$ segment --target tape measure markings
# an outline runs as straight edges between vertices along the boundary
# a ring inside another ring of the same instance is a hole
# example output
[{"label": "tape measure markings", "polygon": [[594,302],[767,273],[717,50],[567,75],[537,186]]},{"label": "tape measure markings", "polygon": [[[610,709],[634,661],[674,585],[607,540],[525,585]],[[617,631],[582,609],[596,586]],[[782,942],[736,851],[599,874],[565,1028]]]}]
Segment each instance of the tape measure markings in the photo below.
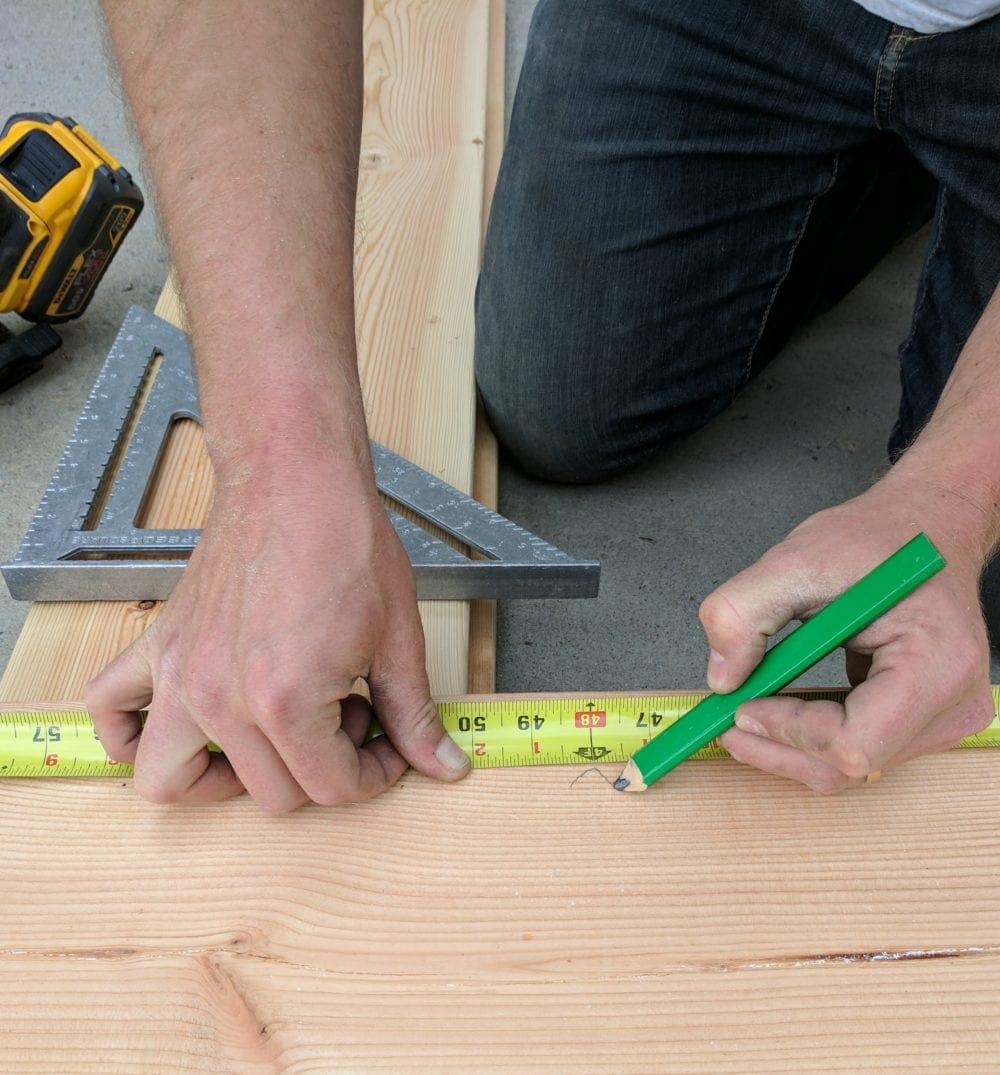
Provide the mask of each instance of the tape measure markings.
[{"label": "tape measure markings", "polygon": [[[593,696],[582,698],[499,698],[438,702],[438,710],[447,729],[469,756],[474,768],[521,765],[625,762],[638,747],[695,705],[702,695],[665,696]],[[699,756],[725,756],[723,749],[709,746]]]},{"label": "tape measure markings", "polygon": [[[444,726],[469,757],[474,768],[575,764],[625,763],[650,738],[682,716],[705,696],[703,692],[666,695],[516,696],[480,698],[444,699],[437,703]],[[109,758],[96,736],[90,716],[85,710],[0,710],[0,777],[130,777],[133,766]],[[957,744],[963,748],[1000,748],[1000,686],[991,687],[995,714],[989,727]],[[787,693],[806,699],[843,701],[847,689],[805,689]],[[700,758],[726,757],[726,751],[715,741],[692,756]]]},{"label": "tape measure markings", "polygon": [[98,776],[129,777],[132,772],[131,764],[111,762],[96,736],[89,715],[85,711],[18,712],[0,712],[0,776],[15,777],[62,776]]}]

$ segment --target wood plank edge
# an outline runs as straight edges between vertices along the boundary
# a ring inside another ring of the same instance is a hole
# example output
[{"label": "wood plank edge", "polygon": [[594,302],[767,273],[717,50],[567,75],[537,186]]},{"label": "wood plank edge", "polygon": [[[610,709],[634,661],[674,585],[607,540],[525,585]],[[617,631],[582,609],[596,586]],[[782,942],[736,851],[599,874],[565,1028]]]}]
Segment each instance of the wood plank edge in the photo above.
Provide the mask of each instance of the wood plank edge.
[{"label": "wood plank edge", "polygon": [[[485,239],[492,199],[503,149],[505,129],[505,0],[489,0],[484,161],[484,185],[481,224],[481,246]],[[479,600],[470,603],[468,667],[468,688],[473,694],[494,692],[496,684],[497,605],[495,601]],[[481,401],[477,399],[473,486],[473,497],[494,510],[498,504],[498,444],[489,426]]]}]

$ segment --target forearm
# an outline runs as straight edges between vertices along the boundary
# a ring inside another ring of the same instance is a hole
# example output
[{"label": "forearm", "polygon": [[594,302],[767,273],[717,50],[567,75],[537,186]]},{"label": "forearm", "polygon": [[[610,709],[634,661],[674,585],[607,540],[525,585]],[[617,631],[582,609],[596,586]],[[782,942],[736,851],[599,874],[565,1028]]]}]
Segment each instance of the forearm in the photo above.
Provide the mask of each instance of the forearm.
[{"label": "forearm", "polygon": [[994,294],[959,357],[931,419],[885,480],[891,485],[901,482],[923,485],[942,508],[943,538],[975,562],[984,562],[1000,544],[1000,438],[996,431],[997,416],[1000,412],[1000,288]]},{"label": "forearm", "polygon": [[325,448],[352,466],[365,463],[367,448],[355,353],[353,293],[354,208],[361,107],[361,11],[357,1],[298,0],[293,6],[267,2],[177,3],[160,0],[104,0],[114,48],[155,181],[157,203],[181,285],[194,345],[207,439],[217,471],[247,457]]}]

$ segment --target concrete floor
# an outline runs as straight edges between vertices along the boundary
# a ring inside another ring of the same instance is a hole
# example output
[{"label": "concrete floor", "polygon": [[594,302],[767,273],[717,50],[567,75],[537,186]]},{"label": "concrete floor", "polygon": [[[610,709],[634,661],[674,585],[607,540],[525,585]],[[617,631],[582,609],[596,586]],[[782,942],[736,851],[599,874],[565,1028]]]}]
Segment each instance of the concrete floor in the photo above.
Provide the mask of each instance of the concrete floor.
[{"label": "concrete floor", "polygon": [[[696,612],[701,597],[767,549],[804,517],[864,489],[885,467],[884,443],[895,412],[898,393],[895,349],[908,330],[911,299],[925,240],[920,235],[893,254],[842,305],[802,332],[722,418],[669,454],[601,487],[568,488],[538,484],[504,466],[501,475],[501,511],[570,552],[603,560],[602,593],[596,601],[513,602],[501,608],[497,677],[502,690],[579,690],[701,687],[706,650]],[[151,205],[124,245],[83,320],[65,327],[63,349],[47,361],[45,370],[0,397],[0,558],[13,556],[128,305],[153,306],[166,276],[166,259]],[[36,110],[73,115],[132,168],[145,192],[150,190],[115,82],[108,72],[97,4],[86,0],[52,6],[42,0],[24,0],[5,11],[6,59],[0,62],[0,96],[8,112]],[[508,82],[511,93],[534,0],[508,0]],[[0,669],[5,665],[27,609],[0,590]],[[831,657],[802,680],[826,685],[844,682],[840,660]]]},{"label": "concrete floor", "polygon": [[[107,272],[84,317],[63,327],[63,348],[46,360],[44,369],[0,397],[0,556],[5,561],[14,555],[128,307],[135,302],[152,309],[166,278],[167,264],[154,213],[148,205]],[[150,188],[118,89],[108,67],[97,0],[52,4],[42,0],[22,0],[4,7],[5,46],[0,63],[1,122],[14,112],[37,111],[73,116],[132,171],[144,193]],[[0,668],[5,667],[28,606],[12,600],[0,584]],[[9,328],[23,328],[25,324],[9,314],[2,319]]]}]

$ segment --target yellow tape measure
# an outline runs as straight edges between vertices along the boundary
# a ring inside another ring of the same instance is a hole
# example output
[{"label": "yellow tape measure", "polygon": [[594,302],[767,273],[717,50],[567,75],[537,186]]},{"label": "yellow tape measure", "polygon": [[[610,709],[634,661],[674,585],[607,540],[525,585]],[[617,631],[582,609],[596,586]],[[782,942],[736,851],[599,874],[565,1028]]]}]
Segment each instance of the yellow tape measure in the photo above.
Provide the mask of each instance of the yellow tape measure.
[{"label": "yellow tape measure", "polygon": [[[625,763],[637,749],[703,699],[704,693],[656,695],[550,696],[496,696],[439,701],[438,709],[447,730],[468,755],[474,768],[567,764]],[[0,777],[129,777],[133,767],[109,758],[97,738],[89,714],[83,710],[44,711],[0,710]],[[985,730],[960,742],[959,747],[1000,747],[1000,686],[993,686],[994,719]],[[800,698],[843,701],[847,690],[805,690],[789,692]],[[695,753],[694,757],[726,757],[725,750],[715,742]]]}]

